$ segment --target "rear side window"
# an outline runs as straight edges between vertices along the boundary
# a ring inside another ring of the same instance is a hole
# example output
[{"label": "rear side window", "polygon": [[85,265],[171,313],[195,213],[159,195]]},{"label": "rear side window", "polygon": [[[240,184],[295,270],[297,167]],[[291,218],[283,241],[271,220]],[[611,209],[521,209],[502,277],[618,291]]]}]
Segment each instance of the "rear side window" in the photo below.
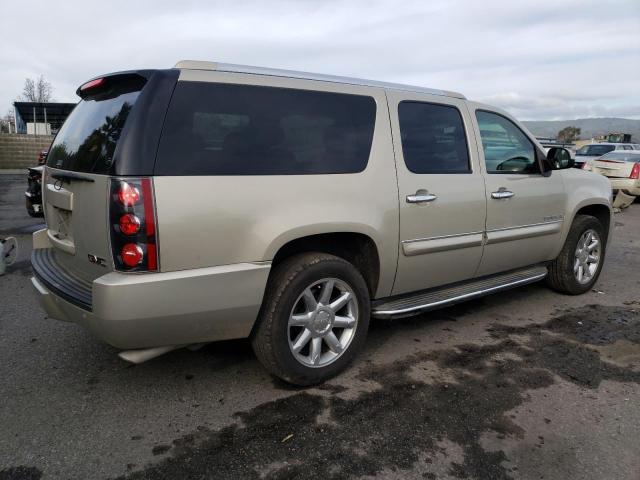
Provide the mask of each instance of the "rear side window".
[{"label": "rear side window", "polygon": [[266,87],[198,82],[179,82],[170,105],[164,127],[155,168],[155,175],[286,175],[354,173],[364,170],[368,162],[375,124],[376,104],[372,97],[355,95]]},{"label": "rear side window", "polygon": [[107,80],[107,86],[92,96],[88,96],[79,102],[65,122],[54,140],[47,157],[47,165],[55,168],[80,172],[106,174],[112,171],[116,146],[128,117],[144,84],[144,79],[136,76],[130,76],[118,81],[117,76]]},{"label": "rear side window", "polygon": [[465,132],[461,115],[457,108],[444,105],[404,101],[399,104],[398,111],[404,160],[407,167],[411,172],[420,174],[439,173],[463,173],[470,172],[469,157]]}]

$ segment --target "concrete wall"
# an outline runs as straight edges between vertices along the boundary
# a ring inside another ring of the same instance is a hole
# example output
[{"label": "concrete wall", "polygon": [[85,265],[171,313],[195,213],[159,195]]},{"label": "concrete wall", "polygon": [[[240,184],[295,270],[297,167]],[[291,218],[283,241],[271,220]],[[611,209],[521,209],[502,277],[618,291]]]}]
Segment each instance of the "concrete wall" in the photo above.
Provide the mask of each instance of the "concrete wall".
[{"label": "concrete wall", "polygon": [[0,169],[14,169],[25,168],[37,165],[38,152],[48,149],[53,139],[53,136],[30,135],[22,134],[0,134]]}]

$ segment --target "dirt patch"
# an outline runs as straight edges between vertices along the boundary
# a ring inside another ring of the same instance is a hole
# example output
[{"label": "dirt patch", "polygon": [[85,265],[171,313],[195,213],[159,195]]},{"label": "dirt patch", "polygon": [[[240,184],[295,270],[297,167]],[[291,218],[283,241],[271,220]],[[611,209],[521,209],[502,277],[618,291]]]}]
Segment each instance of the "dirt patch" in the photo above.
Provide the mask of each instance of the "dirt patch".
[{"label": "dirt patch", "polygon": [[39,480],[42,476],[42,472],[34,467],[19,466],[15,467],[11,467],[0,471],[0,480]]},{"label": "dirt patch", "polygon": [[[442,440],[450,441],[462,450],[462,458],[449,458],[448,473],[459,478],[510,479],[514,471],[505,466],[507,458],[503,451],[487,451],[482,446],[481,437],[487,433],[518,438],[524,433],[507,413],[525,401],[529,391],[550,386],[560,378],[586,389],[596,388],[602,381],[640,382],[640,373],[603,360],[595,347],[612,343],[622,338],[634,343],[640,339],[640,314],[633,308],[594,307],[563,312],[543,325],[533,324],[522,326],[495,325],[490,331],[495,343],[487,345],[465,344],[449,350],[423,351],[390,364],[362,366],[358,376],[360,380],[378,383],[381,388],[346,399],[341,397],[339,387],[333,396],[322,396],[305,391],[237,413],[238,424],[214,431],[204,428],[175,440],[167,458],[120,478],[135,479],[215,478],[350,478],[408,469],[418,462],[427,463],[443,455]],[[434,365],[443,372],[442,380],[433,380]],[[319,416],[327,417],[331,421],[317,422]]]}]

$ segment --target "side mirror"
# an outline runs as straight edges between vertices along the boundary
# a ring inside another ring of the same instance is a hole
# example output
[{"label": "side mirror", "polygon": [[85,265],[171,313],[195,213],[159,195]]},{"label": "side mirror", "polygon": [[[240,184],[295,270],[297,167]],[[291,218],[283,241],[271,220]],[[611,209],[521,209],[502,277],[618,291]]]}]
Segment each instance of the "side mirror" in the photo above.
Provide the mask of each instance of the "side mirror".
[{"label": "side mirror", "polygon": [[575,163],[574,159],[572,159],[570,153],[567,149],[560,147],[552,147],[548,150],[546,158],[547,163],[551,168],[553,170],[558,170],[570,168],[574,167]]}]

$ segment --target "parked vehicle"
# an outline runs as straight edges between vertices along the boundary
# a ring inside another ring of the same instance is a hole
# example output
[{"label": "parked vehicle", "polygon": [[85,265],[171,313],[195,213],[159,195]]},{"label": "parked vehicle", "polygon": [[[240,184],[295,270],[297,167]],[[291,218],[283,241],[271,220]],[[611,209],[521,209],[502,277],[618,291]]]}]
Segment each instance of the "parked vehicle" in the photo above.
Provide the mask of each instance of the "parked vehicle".
[{"label": "parked vehicle", "polygon": [[43,215],[41,192],[41,179],[43,168],[43,166],[46,162],[48,150],[43,150],[39,152],[37,160],[38,167],[32,167],[28,168],[27,179],[27,189],[25,192],[25,201],[28,214],[33,217],[42,217]]},{"label": "parked vehicle", "polygon": [[42,164],[41,166],[28,168],[27,179],[27,188],[25,192],[25,201],[28,214],[33,217],[40,217],[44,216],[43,209],[42,210],[41,182],[42,174],[44,167]]},{"label": "parked vehicle", "polygon": [[77,322],[122,351],[121,356],[136,363],[178,347],[249,336],[257,357],[272,374],[297,385],[316,384],[342,371],[364,345],[370,317],[392,318],[406,316],[543,279],[556,291],[575,295],[589,291],[600,274],[611,230],[610,184],[603,176],[575,169],[567,151],[557,147],[545,155],[534,137],[505,111],[471,101],[454,92],[347,78],[184,60],[171,69],[123,72],[92,79],[76,91],[82,99],[58,134],[48,156],[43,189],[47,228],[34,234],[33,283],[50,318]]},{"label": "parked vehicle", "polygon": [[38,157],[38,165],[43,165],[46,163],[46,159],[48,154],[48,150],[43,150],[39,152]]},{"label": "parked vehicle", "polygon": [[602,156],[603,155],[612,151],[620,151],[618,150],[630,151],[636,149],[636,144],[608,143],[595,143],[591,144],[585,145],[578,149],[575,155],[575,164],[576,168],[583,168],[584,164]]},{"label": "parked vehicle", "polygon": [[640,196],[640,150],[632,150],[628,151],[615,151],[608,153],[593,161],[584,168],[608,177],[614,191],[622,190],[626,195],[636,196]]}]

